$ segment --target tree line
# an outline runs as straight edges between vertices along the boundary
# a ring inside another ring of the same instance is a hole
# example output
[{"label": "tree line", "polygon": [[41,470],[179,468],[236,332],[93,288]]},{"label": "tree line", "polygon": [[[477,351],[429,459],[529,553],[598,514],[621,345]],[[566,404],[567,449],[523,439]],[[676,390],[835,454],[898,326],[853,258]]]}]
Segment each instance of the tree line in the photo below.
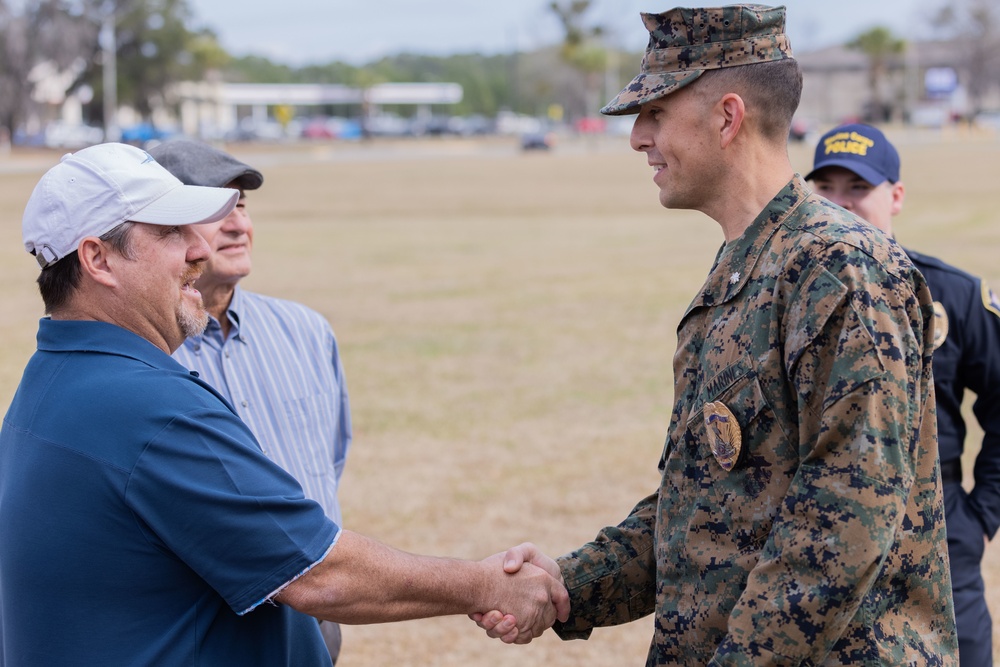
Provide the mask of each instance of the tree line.
[{"label": "tree line", "polygon": [[[358,66],[340,62],[294,67],[256,55],[235,57],[225,51],[212,28],[198,26],[193,2],[183,0],[0,0],[0,128],[17,129],[38,107],[60,101],[42,93],[42,78],[63,79],[65,94],[86,90],[85,121],[100,126],[104,118],[107,49],[101,45],[102,28],[110,21],[114,28],[117,104],[130,106],[146,119],[157,106],[174,107],[169,95],[170,83],[189,80],[220,79],[229,82],[264,83],[327,83],[363,87],[386,82],[454,82],[464,87],[463,101],[449,107],[449,114],[494,116],[502,109],[539,116],[557,103],[570,118],[587,113],[596,67],[604,72],[604,59],[586,61],[581,54],[601,48],[591,41],[600,35],[600,29],[586,25],[591,0],[571,0],[564,6],[552,1],[552,11],[558,11],[568,36],[566,43],[526,53],[484,55],[475,53],[441,56],[401,53]],[[641,57],[641,52],[621,56],[622,71],[610,77],[616,82],[630,75]]]},{"label": "tree line", "polygon": [[[168,93],[172,82],[216,78],[231,82],[266,83],[328,83],[364,87],[383,82],[456,82],[464,88],[463,101],[449,108],[449,114],[494,116],[500,109],[541,116],[556,105],[569,120],[594,113],[600,102],[634,74],[643,53],[612,52],[604,45],[602,27],[589,19],[594,0],[551,0],[548,6],[563,27],[563,43],[528,52],[487,55],[473,53],[444,56],[399,53],[359,66],[341,62],[294,67],[254,55],[234,57],[221,47],[216,32],[198,24],[193,2],[186,0],[0,0],[0,128],[17,129],[38,106],[54,101],[39,93],[46,76],[61,75],[66,93],[87,90],[86,121],[100,126],[104,118],[107,47],[101,43],[102,27],[113,26],[117,104],[130,106],[146,119],[157,106],[175,106]],[[928,21],[941,36],[955,39],[962,47],[972,96],[983,93],[1000,72],[1000,11],[993,0],[962,0],[946,3]],[[888,60],[899,55],[903,43],[884,28],[874,28],[849,43],[867,54],[870,64],[874,95]]]}]

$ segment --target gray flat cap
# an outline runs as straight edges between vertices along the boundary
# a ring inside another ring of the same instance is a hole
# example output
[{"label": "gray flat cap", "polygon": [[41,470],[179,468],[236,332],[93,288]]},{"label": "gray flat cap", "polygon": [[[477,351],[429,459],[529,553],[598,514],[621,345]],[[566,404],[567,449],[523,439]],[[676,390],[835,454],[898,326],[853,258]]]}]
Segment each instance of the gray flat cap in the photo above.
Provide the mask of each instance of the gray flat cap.
[{"label": "gray flat cap", "polygon": [[212,187],[224,187],[234,182],[243,190],[253,190],[262,186],[264,176],[258,171],[222,151],[202,142],[178,139],[163,142],[149,149],[149,154],[160,164],[185,184]]}]

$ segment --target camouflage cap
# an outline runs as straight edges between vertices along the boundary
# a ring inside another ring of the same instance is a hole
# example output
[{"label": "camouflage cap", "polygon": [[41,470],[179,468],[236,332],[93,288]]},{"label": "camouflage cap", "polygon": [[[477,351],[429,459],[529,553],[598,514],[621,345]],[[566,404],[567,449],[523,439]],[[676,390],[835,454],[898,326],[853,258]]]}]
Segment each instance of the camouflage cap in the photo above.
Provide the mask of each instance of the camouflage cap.
[{"label": "camouflage cap", "polygon": [[792,58],[791,44],[784,33],[785,8],[751,4],[709,8],[675,8],[659,14],[641,13],[642,19],[651,36],[641,66],[641,73],[600,111],[606,115],[624,115],[638,113],[640,105],[669,94],[694,81],[706,70]]}]

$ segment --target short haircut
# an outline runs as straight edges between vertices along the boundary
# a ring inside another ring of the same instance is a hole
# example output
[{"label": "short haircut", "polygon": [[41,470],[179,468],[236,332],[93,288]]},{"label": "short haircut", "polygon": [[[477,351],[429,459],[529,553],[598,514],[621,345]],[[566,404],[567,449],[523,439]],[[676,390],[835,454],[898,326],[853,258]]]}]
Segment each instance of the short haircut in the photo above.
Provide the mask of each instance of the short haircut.
[{"label": "short haircut", "polygon": [[737,93],[745,102],[747,109],[747,117],[755,123],[764,137],[774,142],[786,143],[793,118],[800,102],[803,78],[797,61],[791,58],[778,60],[723,68],[706,71],[695,83],[701,90],[722,95],[729,92]]},{"label": "short haircut", "polygon": [[[45,309],[45,315],[64,307],[80,283],[81,268],[77,251],[73,251],[49,267],[42,269],[37,281]],[[133,223],[127,221],[98,237],[117,253],[128,259],[133,259],[132,235]]]}]

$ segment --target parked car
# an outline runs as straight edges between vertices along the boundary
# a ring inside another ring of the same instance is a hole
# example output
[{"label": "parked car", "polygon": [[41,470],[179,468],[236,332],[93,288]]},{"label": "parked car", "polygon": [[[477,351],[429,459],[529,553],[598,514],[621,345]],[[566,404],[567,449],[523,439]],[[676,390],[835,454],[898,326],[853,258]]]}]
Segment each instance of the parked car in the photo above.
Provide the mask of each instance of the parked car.
[{"label": "parked car", "polygon": [[[289,134],[279,122],[269,119],[257,122],[253,118],[247,117],[240,121],[237,128],[226,133],[223,138],[227,141],[279,141],[287,138]],[[294,129],[289,131],[294,133]]]},{"label": "parked car", "polygon": [[577,133],[590,135],[597,134],[605,134],[607,126],[607,120],[601,117],[583,117],[576,120],[574,124],[574,129]]},{"label": "parked car", "polygon": [[411,133],[410,123],[405,119],[393,114],[385,113],[371,116],[364,121],[363,126],[363,131],[371,136],[398,137],[407,135]]},{"label": "parked car", "polygon": [[978,127],[1000,131],[1000,111],[983,111],[973,117],[973,123]]},{"label": "parked car", "polygon": [[312,139],[357,139],[361,137],[361,123],[357,120],[334,116],[332,117],[315,117],[310,119],[303,124],[300,134],[301,138]]},{"label": "parked car", "polygon": [[811,129],[809,123],[801,119],[794,118],[789,129],[789,140],[793,142],[805,142],[808,137],[809,137]]},{"label": "parked car", "polygon": [[336,137],[334,129],[328,124],[328,120],[324,118],[315,118],[309,120],[303,125],[301,133],[301,138],[312,139],[332,139]]},{"label": "parked car", "polygon": [[174,130],[159,128],[148,122],[142,122],[121,130],[121,141],[141,147],[147,147],[151,145],[156,145],[152,142],[159,142],[168,139],[176,133]]},{"label": "parked car", "polygon": [[551,132],[531,132],[521,135],[521,148],[525,151],[543,151],[551,149],[554,144],[554,138]]},{"label": "parked car", "polygon": [[44,129],[42,142],[49,148],[55,148],[76,150],[101,143],[104,139],[104,132],[102,128],[81,124],[74,124],[62,122],[52,122]]}]

